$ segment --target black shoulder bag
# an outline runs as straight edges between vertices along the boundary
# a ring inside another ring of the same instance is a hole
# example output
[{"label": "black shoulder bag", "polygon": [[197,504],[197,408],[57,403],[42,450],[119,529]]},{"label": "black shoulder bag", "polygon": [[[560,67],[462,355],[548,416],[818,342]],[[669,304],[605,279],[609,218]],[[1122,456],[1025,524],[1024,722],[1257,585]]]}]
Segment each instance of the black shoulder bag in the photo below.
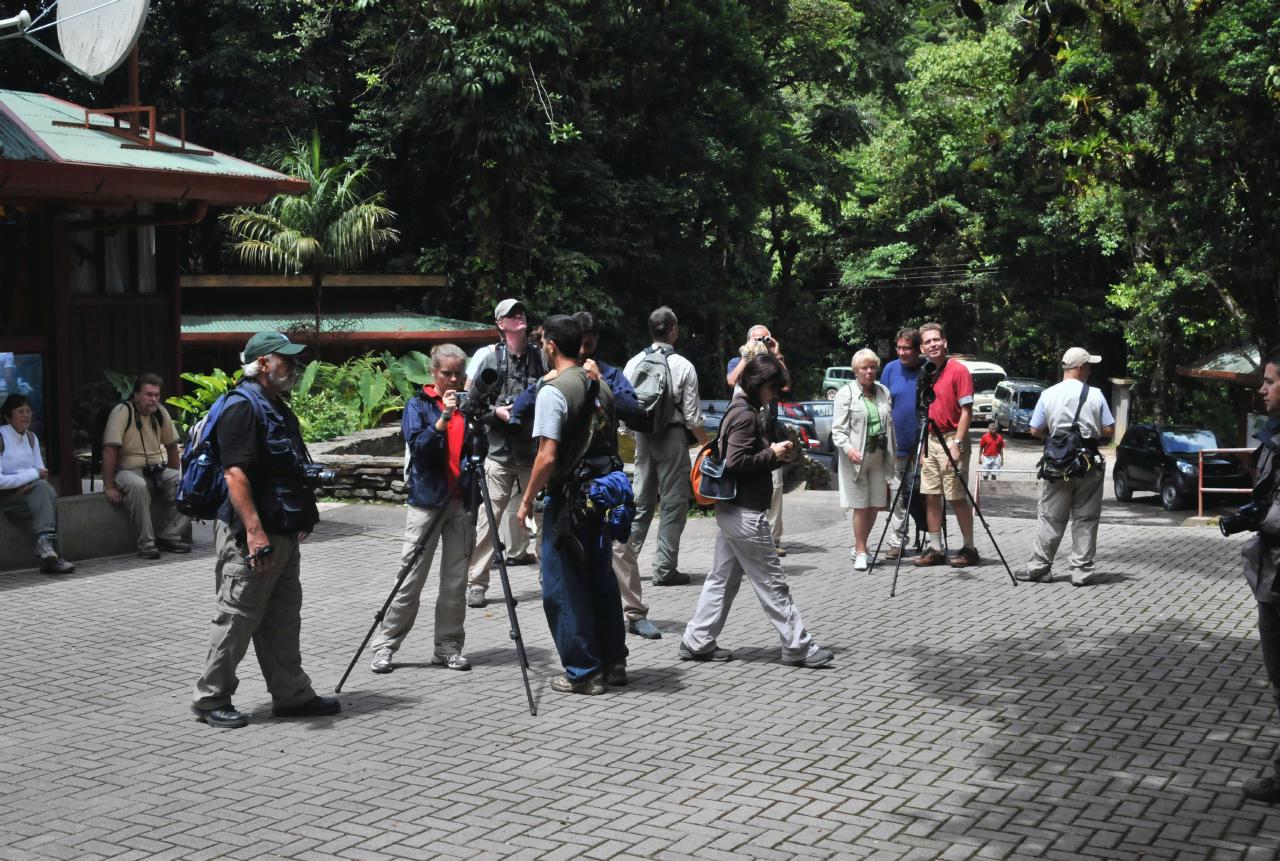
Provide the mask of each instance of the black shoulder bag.
[{"label": "black shoulder bag", "polygon": [[1083,383],[1082,391],[1070,428],[1054,432],[1045,442],[1043,455],[1038,464],[1038,477],[1051,482],[1081,477],[1103,463],[1095,440],[1083,438],[1079,429],[1079,416],[1088,398],[1089,390],[1087,383]]}]

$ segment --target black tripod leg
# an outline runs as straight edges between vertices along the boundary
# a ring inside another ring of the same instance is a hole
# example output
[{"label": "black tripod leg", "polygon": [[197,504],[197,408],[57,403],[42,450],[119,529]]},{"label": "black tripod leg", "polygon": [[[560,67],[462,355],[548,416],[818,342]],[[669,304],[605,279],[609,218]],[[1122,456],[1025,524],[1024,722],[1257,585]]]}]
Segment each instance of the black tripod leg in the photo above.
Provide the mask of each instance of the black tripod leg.
[{"label": "black tripod leg", "polygon": [[[1018,583],[999,546],[972,493],[969,488],[965,477],[962,473],[958,462],[951,456],[947,447],[943,443],[943,449],[951,466],[958,478],[974,514],[982,524],[986,533],[1008,574],[1013,585],[1017,587]],[[941,443],[942,436],[935,426],[934,431]]]},{"label": "black tripod leg", "polygon": [[[904,468],[899,485],[894,494],[887,511],[887,518],[875,550],[868,565],[868,575],[874,567],[890,528],[897,505],[902,496],[903,490],[906,485],[906,477],[914,468],[915,458],[909,458]],[[901,548],[905,548],[906,542],[907,522],[910,517],[909,508],[904,508],[902,529],[898,533],[902,541]],[[907,505],[909,506],[911,500],[907,499]]]},{"label": "black tripod leg", "polygon": [[437,532],[443,528],[443,517],[437,525],[423,535],[416,544],[408,561],[403,564],[390,593],[379,610],[375,615],[373,624],[368,631],[358,649],[335,688],[335,693],[340,693],[346,681],[375,632],[383,620],[390,605],[398,593],[405,579],[417,564],[433,532]]},{"label": "black tripod leg", "polygon": [[531,716],[536,716],[537,712],[528,676],[529,663],[522,637],[516,612],[516,602],[512,593],[505,558],[505,553],[498,532],[498,524],[489,493],[484,469],[482,465],[476,469],[476,488],[480,497],[494,543],[496,557],[510,624],[510,636],[515,644]]},{"label": "black tripod leg", "polygon": [[[911,508],[915,497],[919,492],[923,459],[927,456],[928,448],[927,421],[921,419],[920,426],[912,456],[914,466],[912,470],[904,470],[903,482],[907,480],[908,471],[910,475],[911,486],[907,495],[904,511],[903,532],[903,542],[902,550],[905,551],[905,538],[908,520],[914,521],[911,514]],[[905,553],[900,551],[895,564],[894,573],[891,585],[890,597],[895,597],[897,584],[901,566]],[[908,466],[913,465],[910,460]]]}]

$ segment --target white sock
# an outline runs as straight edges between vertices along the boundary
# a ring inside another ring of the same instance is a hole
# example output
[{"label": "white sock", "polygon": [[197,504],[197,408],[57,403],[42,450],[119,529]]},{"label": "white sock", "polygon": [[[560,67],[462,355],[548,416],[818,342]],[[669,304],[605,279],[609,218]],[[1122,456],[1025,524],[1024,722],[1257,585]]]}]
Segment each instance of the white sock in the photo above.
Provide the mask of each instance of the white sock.
[{"label": "white sock", "polygon": [[937,532],[930,532],[928,535],[928,539],[929,547],[941,551],[943,546],[942,542],[941,531]]}]

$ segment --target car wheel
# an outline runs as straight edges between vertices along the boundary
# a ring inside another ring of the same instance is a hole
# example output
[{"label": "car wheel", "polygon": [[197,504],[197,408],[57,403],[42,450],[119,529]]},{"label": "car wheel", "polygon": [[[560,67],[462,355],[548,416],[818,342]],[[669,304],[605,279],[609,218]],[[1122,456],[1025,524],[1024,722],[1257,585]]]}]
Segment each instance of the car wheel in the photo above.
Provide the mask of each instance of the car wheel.
[{"label": "car wheel", "polygon": [[837,389],[833,388],[828,388],[826,391],[826,400],[833,400],[837,393]]},{"label": "car wheel", "polygon": [[1186,503],[1185,498],[1179,494],[1173,481],[1167,478],[1162,481],[1159,491],[1161,504],[1164,510],[1169,511],[1177,510],[1185,507]]},{"label": "car wheel", "polygon": [[1117,500],[1126,502],[1131,501],[1133,492],[1128,479],[1127,473],[1124,470],[1118,469],[1113,472],[1113,482],[1114,494]]}]

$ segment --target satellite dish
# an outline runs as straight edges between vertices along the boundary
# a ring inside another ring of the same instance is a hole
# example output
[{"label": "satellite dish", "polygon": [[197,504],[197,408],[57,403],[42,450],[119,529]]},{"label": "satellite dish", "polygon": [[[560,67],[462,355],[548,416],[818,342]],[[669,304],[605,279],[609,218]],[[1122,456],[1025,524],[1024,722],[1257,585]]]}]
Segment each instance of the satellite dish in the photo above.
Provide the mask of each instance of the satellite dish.
[{"label": "satellite dish", "polygon": [[[130,54],[141,35],[149,9],[150,0],[54,0],[33,19],[25,10],[12,18],[0,20],[0,30],[16,27],[16,32],[0,36],[0,41],[21,37],[86,77],[99,82],[121,65]],[[36,33],[56,26],[61,55],[34,37]],[[56,20],[41,24],[42,19],[56,9]]]},{"label": "satellite dish", "polygon": [[149,9],[150,0],[57,0],[57,26],[58,41],[65,61],[89,78],[100,80],[120,66],[126,59],[141,36]]}]

